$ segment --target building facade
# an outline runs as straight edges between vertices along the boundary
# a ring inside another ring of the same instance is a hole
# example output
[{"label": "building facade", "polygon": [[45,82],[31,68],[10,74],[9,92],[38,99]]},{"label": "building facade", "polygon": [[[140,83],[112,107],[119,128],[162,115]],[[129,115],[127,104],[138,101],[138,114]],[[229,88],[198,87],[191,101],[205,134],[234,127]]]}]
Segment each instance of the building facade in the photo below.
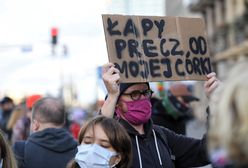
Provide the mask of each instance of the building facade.
[{"label": "building facade", "polygon": [[218,77],[222,80],[224,80],[232,66],[239,61],[247,61],[248,45],[248,26],[247,28],[248,20],[248,0],[198,0],[194,1],[190,4],[190,10],[193,12],[201,13],[201,14],[205,20],[207,26],[207,30],[210,52],[212,57],[212,61],[216,72],[218,73]]}]

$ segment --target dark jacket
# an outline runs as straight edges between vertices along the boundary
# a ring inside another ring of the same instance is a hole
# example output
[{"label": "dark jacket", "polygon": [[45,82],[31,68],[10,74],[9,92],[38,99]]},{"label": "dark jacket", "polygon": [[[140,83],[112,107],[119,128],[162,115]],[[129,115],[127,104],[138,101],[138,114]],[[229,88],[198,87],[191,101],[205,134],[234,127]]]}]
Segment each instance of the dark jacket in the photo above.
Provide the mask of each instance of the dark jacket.
[{"label": "dark jacket", "polygon": [[[119,119],[120,122],[126,129],[131,138],[132,142],[133,158],[132,168],[140,168],[142,163],[142,168],[173,168],[173,164],[172,160],[175,160],[175,166],[178,168],[203,166],[209,164],[209,161],[207,156],[206,147],[206,141],[204,137],[202,140],[197,140],[192,138],[186,137],[182,135],[178,135],[171,131],[166,128],[158,126],[153,125],[152,120],[145,124],[145,134],[141,135],[127,122],[125,120]],[[159,127],[160,131],[157,131]],[[163,140],[164,137],[167,140]]]},{"label": "dark jacket", "polygon": [[[192,108],[183,109],[186,111],[180,110],[178,110],[175,105],[174,107],[172,101],[168,102],[169,103],[172,105],[167,107],[163,105],[163,100],[153,97],[151,98],[152,108],[152,120],[154,124],[162,126],[171,130],[178,134],[181,134],[186,135],[186,122],[193,118],[193,113],[191,109]],[[165,98],[164,101],[169,101],[169,98]],[[173,116],[171,113],[175,113],[177,117]],[[168,111],[168,107],[169,109],[171,106],[170,114]],[[175,99],[174,102],[177,102],[177,99]],[[176,103],[179,104],[181,103]]]},{"label": "dark jacket", "polygon": [[186,133],[186,123],[187,121],[185,119],[181,118],[176,120],[171,117],[167,115],[167,116],[159,114],[152,114],[152,119],[154,123],[154,124],[162,126],[171,130],[178,134],[180,134],[185,135]]},{"label": "dark jacket", "polygon": [[27,141],[19,141],[14,144],[13,148],[16,158],[18,162],[18,167],[21,168],[65,168],[68,162],[73,159],[77,151],[77,143],[69,133],[65,129],[49,128],[44,130],[31,134]]}]

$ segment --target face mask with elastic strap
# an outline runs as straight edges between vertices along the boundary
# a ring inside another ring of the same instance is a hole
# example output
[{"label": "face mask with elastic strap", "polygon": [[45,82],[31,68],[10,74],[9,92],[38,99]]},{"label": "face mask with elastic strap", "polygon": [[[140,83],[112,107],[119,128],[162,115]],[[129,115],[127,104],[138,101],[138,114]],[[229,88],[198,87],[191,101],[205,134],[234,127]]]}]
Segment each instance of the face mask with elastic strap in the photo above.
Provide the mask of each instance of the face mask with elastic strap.
[{"label": "face mask with elastic strap", "polygon": [[97,144],[82,144],[78,146],[78,151],[75,157],[75,161],[80,165],[80,168],[94,168],[98,167],[105,168],[111,168],[115,167],[116,163],[115,165],[109,165],[109,162],[112,156],[117,156],[118,154],[114,152],[107,150],[109,149],[104,148]]},{"label": "face mask with elastic strap", "polygon": [[181,118],[191,118],[192,116],[192,108],[190,108],[184,105],[179,101],[178,101],[177,97],[176,97],[169,91],[166,92],[168,93],[164,97],[162,101],[162,103],[167,112],[172,118],[177,119],[180,117]]},{"label": "face mask with elastic strap", "polygon": [[169,97],[167,96],[165,96],[162,101],[162,103],[164,107],[166,110],[166,111],[172,118],[177,119],[182,116],[183,116],[181,112],[173,105],[169,99]]}]

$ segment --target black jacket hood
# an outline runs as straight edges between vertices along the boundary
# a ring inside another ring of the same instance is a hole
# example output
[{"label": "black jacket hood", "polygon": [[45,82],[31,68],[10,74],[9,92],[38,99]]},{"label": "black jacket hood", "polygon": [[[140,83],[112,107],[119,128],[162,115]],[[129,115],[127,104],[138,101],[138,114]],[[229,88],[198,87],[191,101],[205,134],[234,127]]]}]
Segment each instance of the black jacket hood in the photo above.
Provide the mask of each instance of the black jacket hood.
[{"label": "black jacket hood", "polygon": [[72,150],[76,148],[78,144],[68,132],[68,131],[62,128],[47,128],[47,129],[31,134],[28,140],[32,142],[49,150],[56,152],[64,152]]},{"label": "black jacket hood", "polygon": [[127,121],[123,119],[119,119],[119,121],[126,129],[129,134],[132,135],[137,136],[135,135],[139,136],[143,136],[147,137],[151,136],[153,127],[153,123],[151,119],[149,119],[147,123],[144,124],[144,127],[145,131],[144,129],[145,134],[144,135],[140,135],[139,132],[134,129]]}]

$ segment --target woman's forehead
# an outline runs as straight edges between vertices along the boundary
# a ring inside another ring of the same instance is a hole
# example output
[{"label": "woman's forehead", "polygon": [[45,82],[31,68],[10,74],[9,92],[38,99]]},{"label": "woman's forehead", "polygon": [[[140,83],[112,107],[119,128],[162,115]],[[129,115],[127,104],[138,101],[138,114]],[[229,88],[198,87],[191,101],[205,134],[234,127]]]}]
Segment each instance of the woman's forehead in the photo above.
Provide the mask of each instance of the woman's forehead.
[{"label": "woman's forehead", "polygon": [[135,90],[141,90],[148,89],[148,85],[146,83],[143,83],[139,84],[135,84],[131,86],[128,88],[127,88],[126,92],[129,92]]},{"label": "woman's forehead", "polygon": [[91,136],[97,139],[101,139],[101,138],[105,139],[109,139],[108,138],[105,132],[100,124],[98,124],[94,125],[94,126],[87,129],[84,136]]}]

